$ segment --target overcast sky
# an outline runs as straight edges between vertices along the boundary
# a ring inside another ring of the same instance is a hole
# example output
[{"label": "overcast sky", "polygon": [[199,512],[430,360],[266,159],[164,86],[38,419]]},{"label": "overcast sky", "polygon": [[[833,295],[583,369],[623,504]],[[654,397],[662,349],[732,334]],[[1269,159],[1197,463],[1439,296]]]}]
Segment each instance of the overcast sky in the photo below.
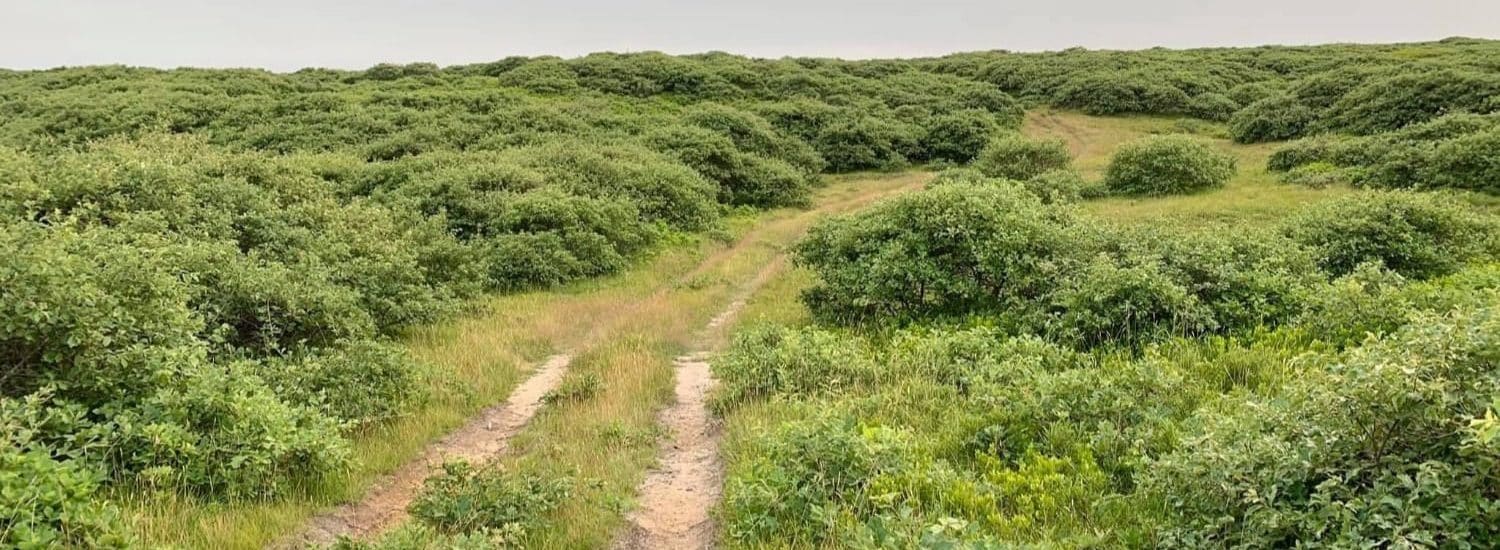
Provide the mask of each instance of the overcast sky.
[{"label": "overcast sky", "polygon": [[734,2],[710,0],[251,0],[0,0],[0,67],[27,68],[116,63],[164,67],[188,66],[251,67],[291,70],[305,66],[363,68],[379,62],[431,61],[444,65],[492,60],[511,55],[578,55],[594,51],[659,51],[686,53],[719,50],[755,56],[907,57],[986,49],[1049,50],[1069,47],[1126,48],[1433,40],[1449,36],[1500,38],[1500,0],[743,0]]}]

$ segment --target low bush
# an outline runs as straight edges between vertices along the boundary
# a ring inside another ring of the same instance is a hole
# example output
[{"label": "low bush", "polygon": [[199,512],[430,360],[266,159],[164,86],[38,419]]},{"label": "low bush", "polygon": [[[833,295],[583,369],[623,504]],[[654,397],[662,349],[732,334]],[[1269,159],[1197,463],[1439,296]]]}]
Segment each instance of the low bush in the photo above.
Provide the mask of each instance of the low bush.
[{"label": "low bush", "polygon": [[1033,139],[1027,138],[1018,133],[1007,133],[989,142],[979,154],[973,166],[988,176],[1019,180],[1026,180],[1050,171],[1069,168],[1072,158],[1065,143],[1060,139]]},{"label": "low bush", "polygon": [[1000,129],[993,115],[985,111],[977,110],[963,110],[934,117],[925,124],[925,133],[920,143],[924,159],[963,163],[967,163],[974,159]]},{"label": "low bush", "polygon": [[1135,265],[1119,265],[1108,259],[1100,258],[1086,265],[1053,294],[1052,308],[1056,311],[1055,324],[1049,331],[1056,339],[1086,348],[1112,343],[1134,346],[1175,336],[1195,336],[1218,328],[1211,312],[1186,288],[1178,284],[1158,266],[1151,263],[1139,263]]},{"label": "low bush", "polygon": [[1500,94],[1500,76],[1472,70],[1451,68],[1435,70],[1400,71],[1390,76],[1371,79],[1359,85],[1333,103],[1319,126],[1324,129],[1355,134],[1371,134],[1398,129],[1411,124],[1426,121],[1449,113],[1462,112],[1485,113],[1491,108],[1486,101]]},{"label": "low bush", "polygon": [[526,535],[545,524],[547,515],[570,498],[575,482],[571,477],[513,473],[494,467],[477,467],[461,462],[444,464],[442,473],[428,479],[421,494],[408,506],[412,516],[421,523],[442,533],[481,536],[492,544],[503,547],[519,546]]},{"label": "low bush", "polygon": [[49,409],[46,397],[38,395],[22,400],[0,400],[0,544],[13,548],[96,548],[119,549],[136,547],[139,543],[127,532],[121,512],[114,505],[95,499],[95,492],[107,477],[77,455],[93,451],[88,448],[90,436],[86,429],[72,434],[73,449],[53,449],[35,438],[42,431],[56,431],[56,426],[48,430],[47,424],[68,423],[68,417],[79,412],[75,408]]},{"label": "low bush", "polygon": [[848,172],[860,170],[889,170],[905,165],[908,157],[906,153],[918,150],[918,129],[872,117],[867,116],[836,121],[821,129],[812,144],[827,162],[829,170],[836,172]]},{"label": "low bush", "polygon": [[1070,169],[1057,169],[1047,171],[1022,181],[1021,185],[1036,195],[1048,204],[1075,202],[1079,200],[1102,196],[1106,192],[1100,183],[1087,181],[1078,171]]},{"label": "low bush", "polygon": [[421,398],[418,391],[424,370],[401,347],[372,341],[354,341],[335,347],[307,350],[295,355],[268,361],[257,370],[277,395],[290,403],[316,410],[352,429],[390,420],[402,414],[415,401]]},{"label": "low bush", "polygon": [[918,458],[909,434],[901,430],[878,426],[862,426],[833,412],[804,420],[783,423],[762,440],[747,463],[737,465],[727,476],[724,489],[725,533],[735,544],[754,545],[774,541],[796,541],[816,547],[838,540],[837,531],[851,529],[840,523],[861,518],[879,506],[880,490]]},{"label": "low bush", "polygon": [[1475,438],[1470,419],[1484,413],[1500,389],[1490,367],[1500,355],[1500,326],[1491,308],[1427,317],[1384,340],[1359,348],[1328,368],[1304,371],[1278,399],[1250,399],[1238,406],[1207,410],[1192,422],[1179,450],[1154,461],[1144,474],[1143,489],[1161,498],[1169,512],[1160,534],[1164,545],[1225,545],[1265,547],[1286,544],[1468,546],[1494,540],[1500,514],[1491,497],[1496,485],[1497,448]]},{"label": "low bush", "polygon": [[1230,135],[1233,140],[1240,143],[1253,143],[1284,140],[1302,136],[1317,119],[1317,113],[1290,95],[1279,95],[1262,99],[1239,110],[1228,118]]},{"label": "low bush", "polygon": [[1210,92],[1194,96],[1187,105],[1187,113],[1195,117],[1213,121],[1227,121],[1241,108],[1241,104],[1222,94]]},{"label": "low bush", "polygon": [[1074,263],[1089,255],[1090,239],[1069,212],[1045,205],[1018,185],[954,183],[882,202],[863,212],[818,223],[794,250],[798,263],[811,269],[820,279],[818,284],[803,295],[815,316],[828,321],[859,322],[879,319],[893,322],[928,316],[961,316],[972,312],[1013,310],[1019,316],[1036,310],[1035,298],[1043,295]]},{"label": "low bush", "polygon": [[1113,193],[1140,195],[1160,195],[1190,193],[1224,185],[1235,174],[1235,162],[1233,158],[1195,139],[1183,136],[1167,135],[1142,138],[1122,145],[1115,153],[1106,170],[1103,184]]},{"label": "low bush", "polygon": [[847,387],[869,386],[878,380],[880,373],[857,342],[837,333],[815,330],[797,331],[772,327],[760,327],[737,334],[729,352],[713,363],[713,371],[723,384],[714,393],[712,404],[717,411],[726,412],[749,400],[776,395],[813,395],[838,391]]},{"label": "low bush", "polygon": [[1406,277],[1424,279],[1453,273],[1469,262],[1496,257],[1496,223],[1450,196],[1394,191],[1362,193],[1328,201],[1308,208],[1282,225],[1281,232],[1311,252],[1322,270],[1333,276],[1346,275],[1365,262],[1375,262]]}]

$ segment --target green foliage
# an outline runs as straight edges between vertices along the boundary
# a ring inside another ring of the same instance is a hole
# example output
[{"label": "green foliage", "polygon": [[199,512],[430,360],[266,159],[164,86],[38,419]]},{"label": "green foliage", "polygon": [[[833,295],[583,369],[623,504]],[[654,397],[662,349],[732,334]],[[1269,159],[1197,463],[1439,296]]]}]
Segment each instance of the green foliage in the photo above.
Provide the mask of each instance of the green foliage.
[{"label": "green foliage", "polygon": [[1053,308],[1061,312],[1052,331],[1060,339],[1086,348],[1114,342],[1131,345],[1157,340],[1170,335],[1195,335],[1216,328],[1212,315],[1190,292],[1167,276],[1160,267],[1149,263],[1121,266],[1107,259],[1098,259],[1086,265],[1053,295]]},{"label": "green foliage", "polygon": [[353,428],[361,427],[392,419],[402,414],[408,405],[421,397],[416,393],[423,370],[403,349],[393,345],[367,341],[355,341],[341,346],[311,350],[301,354],[269,361],[256,370],[279,396],[290,403],[314,409]]},{"label": "green foliage", "polygon": [[1407,277],[1423,279],[1454,273],[1466,263],[1495,257],[1495,222],[1451,197],[1410,192],[1388,191],[1363,193],[1315,205],[1284,223],[1281,231],[1294,241],[1310,250],[1322,270],[1334,275],[1345,275],[1365,262],[1376,262],[1393,271]]},{"label": "green foliage", "polygon": [[1074,169],[1055,169],[1038,174],[1021,182],[1022,186],[1040,198],[1047,204],[1075,202],[1087,198],[1094,198],[1102,195],[1106,192],[1099,182],[1090,182]]},{"label": "green foliage", "polygon": [[939,115],[928,121],[925,134],[920,141],[924,157],[929,160],[939,160],[957,163],[966,163],[974,159],[1000,129],[990,113],[980,110],[966,110]]},{"label": "green foliage", "polygon": [[475,467],[462,462],[444,464],[442,473],[428,479],[421,494],[409,507],[412,516],[423,524],[442,533],[478,536],[499,547],[519,546],[526,535],[544,524],[547,515],[570,497],[575,484],[573,478],[507,472],[496,467]]},{"label": "green foliage", "polygon": [[822,331],[795,331],[771,327],[760,327],[738,333],[732,345],[732,351],[713,363],[714,372],[722,385],[714,394],[712,404],[717,411],[724,412],[750,400],[778,394],[814,394],[873,384],[880,374],[858,346],[836,334]]},{"label": "green foliage", "polygon": [[796,541],[815,546],[831,543],[833,530],[846,514],[863,514],[894,496],[882,494],[881,488],[918,457],[909,456],[916,451],[909,434],[899,430],[877,426],[862,426],[849,419],[830,414],[803,421],[789,422],[777,428],[775,434],[765,438],[753,461],[739,466],[726,481],[723,505],[727,515],[726,534],[734,543],[751,545],[775,540]]},{"label": "green foliage", "polygon": [[1299,140],[1276,151],[1268,161],[1268,168],[1277,171],[1305,171],[1309,165],[1320,164],[1338,168],[1357,184],[1370,187],[1428,189],[1465,189],[1493,194],[1500,192],[1493,184],[1498,173],[1494,152],[1500,142],[1500,116],[1465,114],[1447,115],[1407,126],[1399,130],[1363,137],[1324,137]]},{"label": "green foliage", "polygon": [[987,176],[1019,180],[1027,180],[1051,171],[1069,168],[1072,158],[1065,143],[1060,139],[1029,139],[1017,133],[1009,133],[994,139],[987,144],[974,162],[974,166]]},{"label": "green foliage", "polygon": [[1078,109],[1086,113],[1096,115],[1110,115],[1132,113],[1157,113],[1164,114],[1183,113],[1189,110],[1192,99],[1181,89],[1142,73],[1131,73],[1099,72],[1095,73],[1084,73],[1065,82],[1052,95],[1053,104],[1062,107]]},{"label": "green foliage", "polygon": [[1236,112],[1229,119],[1229,133],[1233,140],[1240,143],[1252,143],[1285,140],[1303,135],[1306,130],[1316,119],[1316,112],[1291,95],[1276,95],[1257,101]]},{"label": "green foliage", "polygon": [[1144,137],[1120,146],[1112,157],[1105,174],[1104,184],[1112,193],[1146,195],[1184,194],[1222,186],[1233,176],[1236,168],[1234,158],[1192,138],[1178,135]]},{"label": "green foliage", "polygon": [[1495,522],[1500,513],[1491,495],[1497,486],[1493,448],[1466,445],[1468,419],[1485,410],[1499,388],[1491,367],[1500,352],[1496,339],[1500,332],[1492,309],[1485,308],[1425,319],[1383,340],[1359,349],[1327,368],[1304,372],[1278,400],[1251,400],[1239,406],[1206,411],[1191,423],[1180,451],[1162,457],[1146,471],[1144,490],[1160,495],[1168,510],[1161,541],[1169,545],[1275,546],[1292,542],[1338,546],[1381,544],[1440,547],[1482,546],[1496,537]]},{"label": "green foliage", "polygon": [[559,383],[557,387],[547,392],[543,397],[544,403],[564,403],[585,401],[591,399],[605,389],[605,382],[602,376],[593,370],[583,373],[571,373]]},{"label": "green foliage", "polygon": [[1227,121],[1241,109],[1240,103],[1222,94],[1209,92],[1191,98],[1187,106],[1187,112],[1195,117],[1207,120],[1218,121]]},{"label": "green foliage", "polygon": [[916,151],[919,147],[917,130],[908,125],[867,116],[838,120],[821,129],[812,144],[828,163],[829,170],[836,172],[848,172],[860,170],[888,170],[901,167],[906,163],[907,153]]},{"label": "green foliage", "polygon": [[1326,121],[1321,123],[1325,128],[1356,134],[1369,134],[1398,129],[1410,124],[1429,120],[1444,114],[1456,112],[1487,112],[1489,107],[1485,100],[1500,94],[1500,75],[1459,69],[1442,69],[1399,73],[1388,77],[1369,80],[1342,97],[1330,106]]},{"label": "green foliage", "polygon": [[960,316],[975,311],[1015,307],[1020,312],[1035,309],[1034,300],[1066,270],[1069,264],[1088,253],[1088,239],[1068,211],[1045,205],[1018,185],[947,184],[886,201],[860,213],[819,223],[796,248],[797,261],[817,273],[820,284],[803,295],[813,312],[822,319],[852,322],[934,316]]},{"label": "green foliage", "polygon": [[[120,512],[111,504],[95,500],[94,493],[103,480],[103,475],[73,454],[87,449],[53,449],[38,441],[39,429],[51,424],[70,423],[77,410],[49,410],[44,396],[34,396],[26,400],[0,401],[0,467],[0,544],[15,548],[130,548],[137,544],[125,529]],[[89,434],[79,433],[76,441],[83,441]]]}]

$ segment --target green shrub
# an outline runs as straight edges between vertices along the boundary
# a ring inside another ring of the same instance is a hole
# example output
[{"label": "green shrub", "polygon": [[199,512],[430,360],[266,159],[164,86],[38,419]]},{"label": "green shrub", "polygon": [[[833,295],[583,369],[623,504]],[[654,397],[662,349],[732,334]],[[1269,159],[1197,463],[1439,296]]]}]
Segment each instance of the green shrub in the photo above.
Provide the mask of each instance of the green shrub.
[{"label": "green shrub", "polygon": [[1291,139],[1303,135],[1311,124],[1317,120],[1317,113],[1290,95],[1279,95],[1266,98],[1253,103],[1234,113],[1232,117],[1228,118],[1230,135],[1233,140],[1240,143],[1253,143]]},{"label": "green shrub", "polygon": [[863,212],[817,224],[794,250],[798,262],[818,275],[818,283],[802,297],[817,318],[844,322],[889,321],[931,316],[960,316],[975,312],[1011,310],[1020,317],[1036,311],[1035,298],[1044,294],[1075,262],[1089,254],[1091,241],[1069,212],[1044,205],[1035,196],[1014,184],[949,184],[882,202]]},{"label": "green shrub", "polygon": [[1159,264],[1163,272],[1180,286],[1187,289],[1211,314],[1213,324],[1223,331],[1249,331],[1264,327],[1281,325],[1302,312],[1305,294],[1323,281],[1313,257],[1294,243],[1271,232],[1223,226],[1209,226],[1191,231],[1176,229],[1152,229],[1131,231],[1116,243],[1127,263],[1149,261]]},{"label": "green shrub", "polygon": [[737,147],[746,152],[782,160],[808,173],[815,173],[825,168],[825,162],[814,149],[802,140],[782,134],[766,120],[753,113],[728,106],[709,103],[705,103],[688,108],[682,115],[684,122],[704,128],[729,138]]},{"label": "green shrub", "polygon": [[974,163],[975,167],[988,176],[1020,180],[1030,179],[1050,171],[1069,168],[1072,159],[1065,143],[1060,139],[1029,139],[1017,133],[1008,133],[989,142],[979,154]]},{"label": "green shrub", "polygon": [[1192,97],[1187,106],[1187,113],[1199,118],[1215,121],[1227,121],[1241,108],[1241,104],[1222,94],[1209,92]]},{"label": "green shrub", "polygon": [[397,417],[417,398],[422,369],[401,347],[369,341],[354,341],[335,347],[309,350],[288,358],[269,361],[257,370],[279,396],[290,403],[316,410],[344,424],[346,429],[362,427]]},{"label": "green shrub", "polygon": [[1239,105],[1246,106],[1257,102],[1263,99],[1282,94],[1283,86],[1273,82],[1248,82],[1231,87],[1225,94],[1229,99]]},{"label": "green shrub", "polygon": [[1074,170],[1065,168],[1046,171],[1020,182],[1023,187],[1035,194],[1046,204],[1075,202],[1082,199],[1098,197],[1104,194],[1104,189],[1099,183],[1087,181],[1081,174]]},{"label": "green shrub", "polygon": [[1281,232],[1311,251],[1322,270],[1336,277],[1350,273],[1361,264],[1374,261],[1406,277],[1423,279],[1454,273],[1467,262],[1495,257],[1495,221],[1477,213],[1454,198],[1438,195],[1391,191],[1362,193],[1321,203],[1307,209],[1283,224]]},{"label": "green shrub", "polygon": [[442,473],[428,479],[421,494],[408,506],[412,516],[425,525],[444,533],[480,535],[501,546],[518,546],[527,534],[545,525],[547,515],[570,498],[576,481],[566,476],[548,476],[507,472],[496,467],[475,467],[461,461],[444,464]]},{"label": "green shrub", "polygon": [[1281,175],[1279,179],[1284,183],[1307,186],[1314,188],[1324,188],[1336,183],[1348,182],[1354,180],[1354,173],[1349,170],[1340,168],[1327,162],[1318,161],[1292,168]]},{"label": "green shrub", "polygon": [[836,121],[821,129],[813,144],[828,164],[828,169],[834,172],[848,172],[860,170],[889,170],[905,165],[907,161],[907,153],[917,149],[918,143],[915,129],[876,118],[867,116]]},{"label": "green shrub", "polygon": [[1053,297],[1052,307],[1058,312],[1055,325],[1050,331],[1059,339],[1087,349],[1111,342],[1134,346],[1172,336],[1193,336],[1218,328],[1210,311],[1186,288],[1176,283],[1158,266],[1148,263],[1121,266],[1107,259],[1096,259],[1071,278]]},{"label": "green shrub", "polygon": [[49,409],[47,401],[41,394],[22,399],[0,398],[0,544],[15,548],[130,548],[139,545],[126,529],[120,511],[113,505],[97,498],[97,491],[106,477],[76,454],[88,453],[89,430],[79,430],[70,434],[73,444],[86,443],[80,449],[52,449],[35,438],[40,432],[58,430],[48,426],[79,412],[74,408]]},{"label": "green shrub", "polygon": [[1078,109],[1093,115],[1109,115],[1131,113],[1173,114],[1187,112],[1192,99],[1183,90],[1147,75],[1141,74],[1100,71],[1081,74],[1064,82],[1052,94],[1052,104],[1062,107]]},{"label": "green shrub", "polygon": [[1309,330],[1320,339],[1340,345],[1353,345],[1361,343],[1369,335],[1386,334],[1403,325],[1414,308],[1410,297],[1403,291],[1408,283],[1404,277],[1386,269],[1378,263],[1365,263],[1358,266],[1351,272],[1313,290],[1306,299],[1305,311],[1296,318],[1296,324]]},{"label": "green shrub", "polygon": [[743,152],[727,137],[707,129],[687,126],[676,126],[654,131],[646,136],[646,142],[652,147],[677,159],[719,185],[718,200],[724,204],[766,207],[806,203],[810,190],[811,177],[784,161]]},{"label": "green shrub", "polygon": [[876,382],[879,373],[862,348],[845,335],[818,330],[796,331],[771,327],[758,327],[736,335],[728,352],[713,364],[713,370],[722,383],[712,398],[713,407],[720,412],[728,411],[748,401],[776,395],[791,395],[806,396],[833,392],[849,387],[864,387]]},{"label": "green shrub", "polygon": [[1500,156],[1495,153],[1500,150],[1500,123],[1495,127],[1441,142],[1426,155],[1422,166],[1417,169],[1414,179],[1415,187],[1434,189],[1462,189],[1482,192],[1500,196]]},{"label": "green shrub", "polygon": [[1492,74],[1460,69],[1401,71],[1391,76],[1369,80],[1352,90],[1330,106],[1326,119],[1321,126],[1331,130],[1357,134],[1369,134],[1398,129],[1410,124],[1425,121],[1452,112],[1486,112],[1489,108],[1486,100],[1500,94],[1500,78]]},{"label": "green shrub", "polygon": [[350,458],[349,443],[340,437],[338,423],[316,411],[284,403],[257,377],[254,366],[243,362],[225,365],[191,364],[192,357],[180,357],[175,380],[142,397],[140,402],[109,419],[120,429],[120,441],[111,451],[111,463],[125,472],[136,472],[148,486],[189,488],[205,494],[239,498],[261,498],[282,495],[297,482],[313,482],[346,466]]},{"label": "green shrub", "polygon": [[975,158],[1000,128],[992,115],[985,111],[975,110],[964,110],[937,116],[926,123],[925,132],[920,144],[926,159],[948,161],[956,163],[966,163]]},{"label": "green shrub", "polygon": [[798,541],[814,546],[831,543],[837,538],[830,523],[847,514],[859,518],[876,505],[874,489],[899,473],[918,457],[909,433],[888,427],[858,425],[851,419],[830,413],[809,419],[782,423],[774,432],[760,441],[747,463],[738,465],[728,473],[724,488],[723,505],[726,536],[737,544],[753,545],[777,540]]},{"label": "green shrub", "polygon": [[1120,146],[1111,159],[1104,176],[1104,184],[1111,192],[1123,194],[1148,195],[1160,195],[1190,193],[1224,185],[1235,173],[1234,157],[1216,151],[1209,146],[1187,136],[1146,136]]},{"label": "green shrub", "polygon": [[1146,470],[1142,488],[1166,504],[1169,516],[1161,531],[1162,543],[1175,546],[1223,545],[1264,547],[1284,544],[1468,546],[1494,540],[1500,512],[1493,503],[1495,447],[1472,444],[1469,419],[1486,408],[1500,389],[1491,368],[1500,353],[1500,327],[1491,308],[1426,317],[1383,340],[1354,351],[1328,368],[1307,369],[1276,399],[1250,399],[1238,406],[1207,410],[1191,423],[1180,450],[1161,457]]}]

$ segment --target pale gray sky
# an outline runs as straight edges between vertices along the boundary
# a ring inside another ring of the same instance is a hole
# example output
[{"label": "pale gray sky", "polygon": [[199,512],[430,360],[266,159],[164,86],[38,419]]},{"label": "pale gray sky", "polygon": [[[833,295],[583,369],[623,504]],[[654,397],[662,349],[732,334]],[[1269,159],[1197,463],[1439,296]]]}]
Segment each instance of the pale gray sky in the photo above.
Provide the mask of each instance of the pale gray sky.
[{"label": "pale gray sky", "polygon": [[234,2],[213,0],[0,0],[0,67],[27,68],[113,63],[153,66],[245,66],[287,70],[308,66],[362,68],[381,62],[432,61],[443,65],[493,60],[510,55],[579,55],[587,52],[661,50],[672,54],[719,50],[755,56],[907,57],[986,49],[1049,50],[1078,45],[1093,48],[1125,48],[1432,40],[1455,35],[1500,39],[1500,0],[745,0],[733,2],[710,0],[266,0]]}]

